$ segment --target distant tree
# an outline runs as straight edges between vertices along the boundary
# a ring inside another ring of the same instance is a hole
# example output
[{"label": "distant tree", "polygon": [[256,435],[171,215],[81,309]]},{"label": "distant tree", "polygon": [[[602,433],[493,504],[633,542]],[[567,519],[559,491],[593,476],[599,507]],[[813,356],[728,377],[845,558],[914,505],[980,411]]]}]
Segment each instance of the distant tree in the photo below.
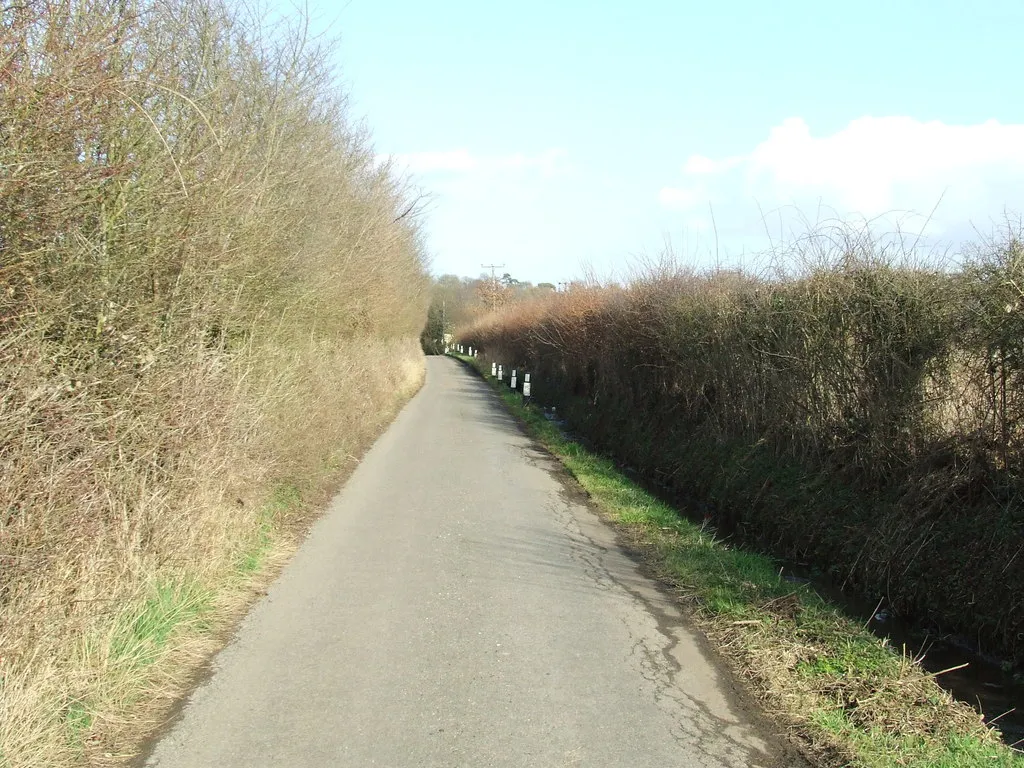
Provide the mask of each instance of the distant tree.
[{"label": "distant tree", "polygon": [[421,334],[420,340],[424,353],[428,355],[436,355],[443,354],[445,350],[447,327],[447,319],[445,315],[445,304],[435,296],[428,310],[427,322]]},{"label": "distant tree", "polygon": [[482,273],[478,278],[466,278],[451,274],[442,275],[434,279],[431,290],[432,300],[422,338],[424,350],[431,354],[443,352],[445,333],[450,335],[470,323],[478,316],[509,305],[545,296],[556,290],[553,283],[542,283],[535,285],[528,281],[520,280],[507,273],[493,279],[490,274]]},{"label": "distant tree", "polygon": [[485,276],[478,282],[477,291],[482,305],[488,310],[493,310],[501,307],[508,303],[511,293],[510,286],[505,283],[503,278],[499,280],[492,280]]},{"label": "distant tree", "polygon": [[450,274],[435,278],[432,288],[432,299],[442,305],[449,333],[468,322],[475,316],[483,311],[479,295],[479,287],[482,281],[477,279],[465,278]]}]

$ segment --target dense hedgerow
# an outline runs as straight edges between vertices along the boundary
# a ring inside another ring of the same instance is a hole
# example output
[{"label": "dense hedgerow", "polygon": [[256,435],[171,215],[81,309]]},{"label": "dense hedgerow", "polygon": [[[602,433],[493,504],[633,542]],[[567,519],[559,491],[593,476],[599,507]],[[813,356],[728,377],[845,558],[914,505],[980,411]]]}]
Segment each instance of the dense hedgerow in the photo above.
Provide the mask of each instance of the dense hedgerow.
[{"label": "dense hedgerow", "polygon": [[308,39],[303,26],[272,26],[218,0],[29,0],[0,7],[0,765],[61,765],[80,760],[92,733],[140,696],[130,680],[143,679],[123,649],[124,611],[167,593],[179,599],[182,584],[216,585],[266,527],[266,494],[283,483],[309,494],[377,429],[423,374],[417,338],[425,317],[427,280],[410,197],[388,167],[378,164],[366,137],[349,121],[330,64],[330,47]]},{"label": "dense hedgerow", "polygon": [[862,233],[823,232],[803,242],[818,249],[813,265],[768,277],[722,270],[702,274],[678,268],[660,269],[625,286],[580,288],[528,307],[517,307],[461,330],[461,340],[483,350],[487,357],[532,371],[534,394],[566,414],[577,431],[673,493],[690,499],[728,530],[773,553],[814,564],[871,599],[886,596],[896,610],[979,641],[984,649],[1024,660],[1024,314],[1024,246],[1015,234],[981,246],[955,270],[910,266]]}]

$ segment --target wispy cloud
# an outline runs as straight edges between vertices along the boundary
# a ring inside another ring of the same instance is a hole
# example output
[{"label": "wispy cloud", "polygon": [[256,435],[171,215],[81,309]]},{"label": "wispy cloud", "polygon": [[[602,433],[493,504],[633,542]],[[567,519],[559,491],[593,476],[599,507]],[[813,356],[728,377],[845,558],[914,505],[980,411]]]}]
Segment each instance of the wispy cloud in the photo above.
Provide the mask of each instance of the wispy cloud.
[{"label": "wispy cloud", "polygon": [[414,173],[427,173],[439,171],[449,171],[464,172],[474,170],[480,161],[465,149],[447,151],[433,151],[385,156],[382,158],[390,161],[400,168],[404,168]]},{"label": "wispy cloud", "polygon": [[555,173],[566,154],[562,149],[552,148],[536,154],[518,152],[510,154],[476,154],[464,149],[407,153],[379,156],[378,161],[390,161],[398,168],[416,174],[464,174],[480,172],[495,172],[534,169],[546,174]]},{"label": "wispy cloud", "polygon": [[716,215],[735,208],[793,206],[805,209],[824,203],[841,214],[871,218],[897,210],[927,214],[942,200],[931,227],[936,234],[975,218],[997,217],[1004,206],[1016,204],[1024,177],[1024,125],[992,121],[971,125],[952,125],[937,121],[923,122],[907,117],[869,117],[858,118],[833,135],[815,136],[803,118],[788,118],[746,154],[716,160],[695,154],[685,161],[679,183],[661,189],[658,199],[665,208],[703,216],[713,204]]}]

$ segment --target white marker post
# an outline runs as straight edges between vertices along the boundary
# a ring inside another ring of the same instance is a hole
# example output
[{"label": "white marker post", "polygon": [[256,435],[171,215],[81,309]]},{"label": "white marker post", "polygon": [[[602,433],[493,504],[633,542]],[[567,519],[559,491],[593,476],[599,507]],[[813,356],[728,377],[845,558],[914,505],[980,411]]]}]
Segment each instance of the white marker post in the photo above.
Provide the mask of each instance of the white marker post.
[{"label": "white marker post", "polygon": [[531,389],[530,374],[525,372],[524,376],[523,391],[523,395],[524,399],[530,398],[531,394]]},{"label": "white marker post", "polygon": [[511,375],[510,385],[511,389],[515,390],[517,386],[517,370],[513,368]]},{"label": "white marker post", "polygon": [[470,346],[468,349],[468,353],[470,357],[473,357],[473,348]]},{"label": "white marker post", "polygon": [[492,366],[491,373],[492,377],[496,377],[497,375],[497,364],[493,362],[492,361]]},{"label": "white marker post", "polygon": [[497,377],[499,381],[503,381],[503,366],[499,364],[498,367],[498,372]]}]

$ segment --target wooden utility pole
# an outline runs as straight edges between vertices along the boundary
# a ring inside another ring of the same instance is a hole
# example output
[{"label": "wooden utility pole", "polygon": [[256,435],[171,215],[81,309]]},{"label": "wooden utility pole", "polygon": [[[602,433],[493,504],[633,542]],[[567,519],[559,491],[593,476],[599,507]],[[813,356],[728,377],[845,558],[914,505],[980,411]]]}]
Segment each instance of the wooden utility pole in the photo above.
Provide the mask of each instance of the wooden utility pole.
[{"label": "wooden utility pole", "polygon": [[481,267],[486,269],[490,269],[492,278],[491,283],[491,296],[492,312],[496,310],[497,306],[498,292],[497,280],[495,272],[496,269],[502,269],[506,266],[503,264],[498,265],[494,264],[487,265],[482,264]]}]

